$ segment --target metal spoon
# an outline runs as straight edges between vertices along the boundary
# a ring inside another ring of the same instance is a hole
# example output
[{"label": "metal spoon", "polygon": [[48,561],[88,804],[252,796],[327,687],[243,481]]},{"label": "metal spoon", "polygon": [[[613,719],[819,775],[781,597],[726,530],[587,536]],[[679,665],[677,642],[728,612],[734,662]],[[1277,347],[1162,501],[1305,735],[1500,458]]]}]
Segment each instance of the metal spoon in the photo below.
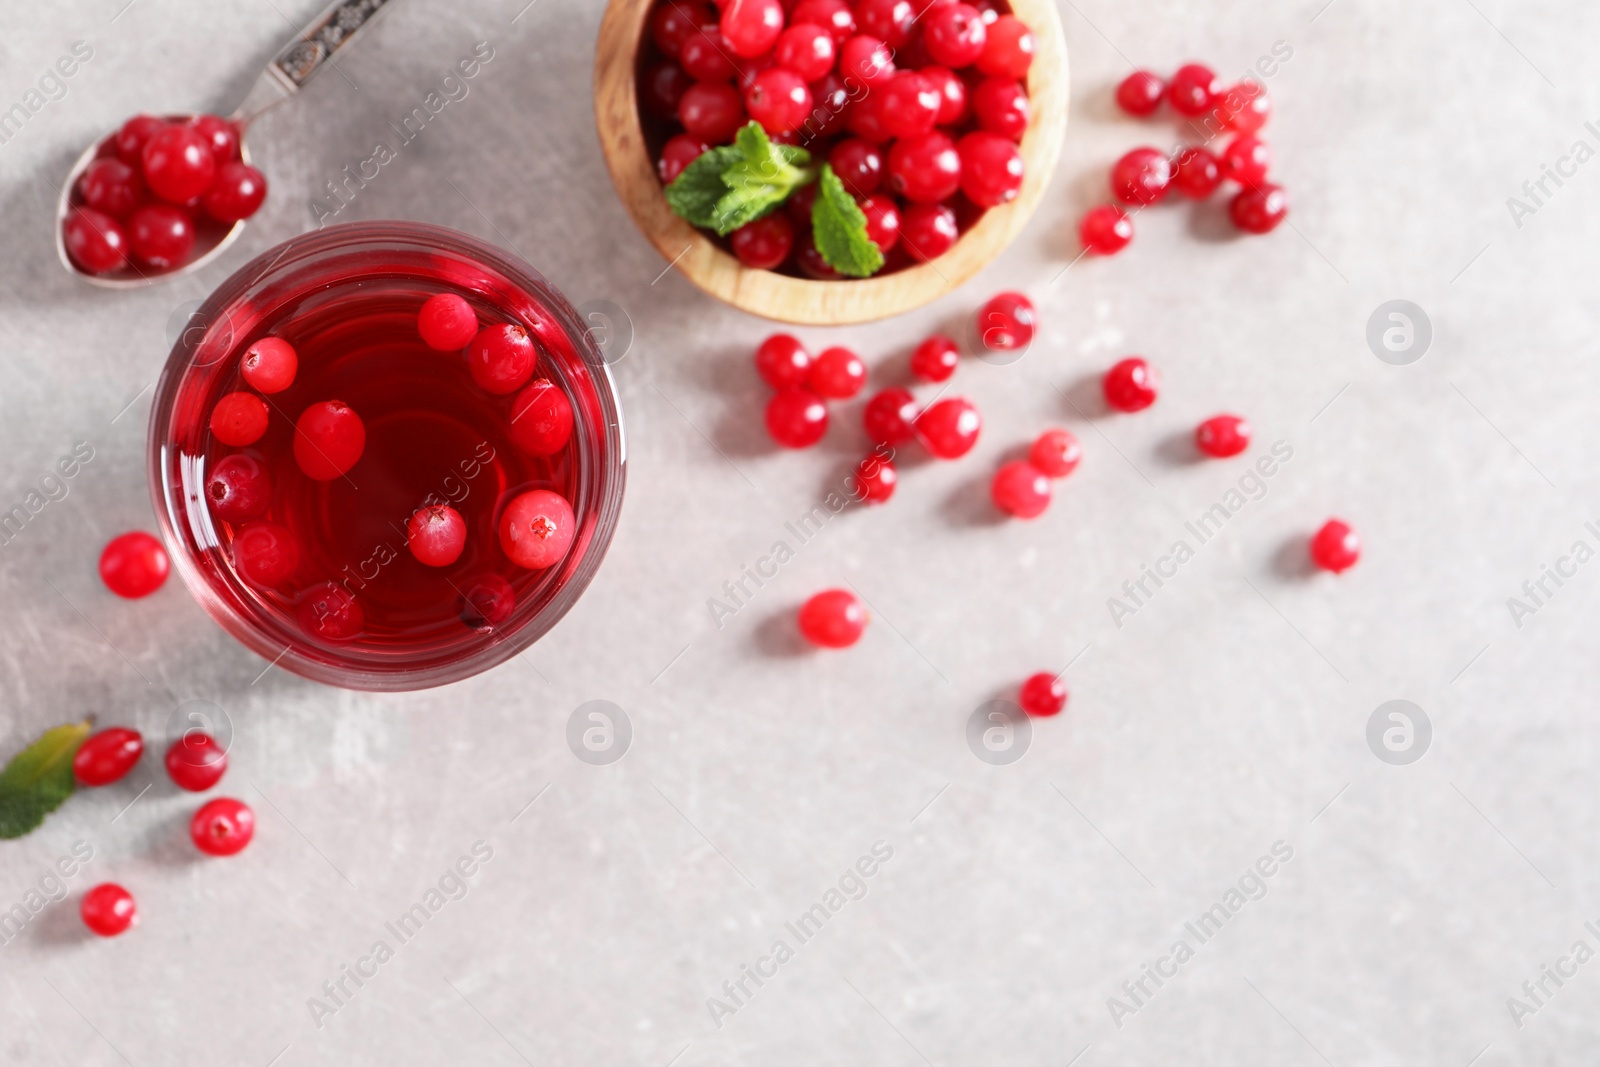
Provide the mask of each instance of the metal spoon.
[{"label": "metal spoon", "polygon": [[[295,94],[320,71],[333,65],[334,57],[353,42],[391,0],[334,0],[285,46],[260,74],[247,96],[228,118],[239,131],[241,160],[251,162],[246,140],[247,131],[256,118]],[[127,267],[106,275],[93,275],[78,268],[69,257],[64,240],[64,222],[75,207],[71,195],[83,173],[117,131],[91,145],[77,160],[59,194],[56,216],[56,248],[60,262],[68,272],[93,285],[109,289],[131,289],[176,279],[207,265],[233,243],[245,228],[247,219],[234,223],[216,244],[181,267],[161,273],[145,274],[130,260]],[[163,116],[168,122],[185,122],[197,117],[200,112]]]}]

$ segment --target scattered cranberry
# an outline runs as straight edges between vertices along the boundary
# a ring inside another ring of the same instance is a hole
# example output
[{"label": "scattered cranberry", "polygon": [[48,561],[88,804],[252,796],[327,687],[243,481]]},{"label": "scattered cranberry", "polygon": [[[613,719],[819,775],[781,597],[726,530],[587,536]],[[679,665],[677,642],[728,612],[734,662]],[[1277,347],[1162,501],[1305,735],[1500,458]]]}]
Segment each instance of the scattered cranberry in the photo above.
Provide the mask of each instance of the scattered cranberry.
[{"label": "scattered cranberry", "polygon": [[425,566],[443,567],[454,563],[464,551],[467,533],[466,523],[458,511],[446,505],[432,505],[420,509],[413,514],[407,525],[407,542],[412,555]]},{"label": "scattered cranberry", "polygon": [[1112,255],[1126,247],[1133,240],[1134,231],[1131,219],[1120,209],[1112,205],[1100,205],[1087,211],[1080,222],[1079,235],[1085,248],[1100,255]]},{"label": "scattered cranberry", "polygon": [[811,391],[822,398],[843,400],[853,398],[865,385],[867,373],[863,362],[852,350],[842,347],[832,347],[821,352],[816,358],[808,371],[806,384]]},{"label": "scattered cranberry", "polygon": [[528,381],[534,371],[537,355],[533,342],[521,324],[509,323],[488,326],[479,331],[468,347],[467,356],[468,368],[474,381],[482,388],[492,393],[503,395],[515,391]]},{"label": "scattered cranberry", "polygon": [[953,247],[960,235],[956,215],[950,207],[941,203],[914,203],[906,206],[901,217],[901,243],[914,260],[924,262],[937,258]]},{"label": "scattered cranberry", "polygon": [[460,616],[464,624],[478,633],[488,633],[509,619],[515,607],[516,599],[513,587],[501,576],[492,573],[479,576],[466,585],[460,601]]},{"label": "scattered cranberry", "polygon": [[285,340],[275,337],[267,337],[258,340],[247,348],[241,362],[241,375],[250,386],[265,394],[275,394],[288,388],[293,382],[297,373],[298,361],[294,348]]},{"label": "scattered cranberry", "polygon": [[194,245],[195,235],[193,220],[185,210],[170,204],[146,203],[135,210],[129,219],[127,228],[129,249],[134,260],[159,271],[171,270],[181,265],[187,258]]},{"label": "scattered cranberry", "polygon": [[980,126],[988,131],[1020,142],[1028,126],[1030,114],[1028,94],[1021,83],[1013,79],[990,77],[979,82],[972,92],[972,108]]},{"label": "scattered cranberry", "polygon": [[119,130],[114,139],[114,145],[118,156],[125,162],[131,165],[142,167],[142,154],[146,143],[153,134],[169,125],[166,121],[152,116],[140,114],[128,119]]},{"label": "scattered cranberry", "polygon": [[192,119],[191,125],[206,141],[215,161],[219,167],[239,157],[240,141],[238,130],[230,120],[215,115],[205,114]]},{"label": "scattered cranberry", "polygon": [[166,581],[170,568],[170,560],[161,542],[149,534],[141,531],[132,531],[117,536],[106,545],[99,560],[99,572],[103,582],[114,594],[127,599],[141,598],[154,592]]},{"label": "scattered cranberry", "polygon": [[158,197],[173,204],[185,204],[206,192],[216,175],[217,163],[207,138],[192,126],[178,125],[165,125],[148,136],[141,153],[142,171],[147,186]]},{"label": "scattered cranberry", "polygon": [[743,98],[735,87],[727,83],[700,81],[686,90],[679,104],[679,120],[689,134],[707,143],[720,144],[730,141],[738,129],[746,120]]},{"label": "scattered cranberry", "polygon": [[844,42],[840,52],[839,71],[847,80],[852,78],[869,89],[877,89],[887,85],[894,76],[896,68],[891,52],[884,41],[869,35],[859,34]]},{"label": "scattered cranberry", "polygon": [[1240,135],[1232,140],[1223,151],[1219,163],[1223,177],[1251,188],[1261,185],[1266,179],[1271,163],[1271,153],[1268,144],[1250,135]]},{"label": "scattered cranberry", "polygon": [[270,505],[272,496],[272,480],[267,466],[254,456],[243,453],[235,453],[222,458],[207,476],[205,494],[213,514],[220,520],[233,524],[239,524],[261,516]]},{"label": "scattered cranberry", "polygon": [[912,354],[910,365],[912,375],[932,383],[946,382],[954,373],[959,361],[959,350],[955,341],[945,335],[936,334],[923,341]]},{"label": "scattered cranberry", "polygon": [[258,397],[250,393],[237,392],[226,395],[219,399],[213,410],[209,424],[212,434],[224,444],[236,447],[248,446],[259,440],[266,432],[269,416],[266,404]]},{"label": "scattered cranberry", "polygon": [[660,4],[652,11],[649,23],[650,34],[658,48],[669,57],[676,58],[685,40],[702,26],[713,22],[717,16],[710,5],[694,0],[672,0]]},{"label": "scattered cranberry", "polygon": [[1118,362],[1105,374],[1103,381],[1103,390],[1108,405],[1115,410],[1130,413],[1143,410],[1154,404],[1159,388],[1159,375],[1142,357],[1129,357]]},{"label": "scattered cranberry", "polygon": [[969,452],[976,442],[981,430],[981,418],[975,406],[963,397],[941,399],[922,412],[914,426],[918,439],[931,454],[942,459],[957,459]]},{"label": "scattered cranberry", "polygon": [[1212,457],[1225,458],[1238,455],[1248,448],[1252,434],[1252,428],[1246,420],[1235,415],[1218,415],[1199,424],[1196,430],[1196,445],[1200,451]]},{"label": "scattered cranberry", "polygon": [[1002,465],[996,473],[991,486],[991,497],[999,509],[1017,518],[1032,519],[1043,513],[1050,503],[1052,492],[1049,476],[1028,461],[1012,461]]},{"label": "scattered cranberry", "polygon": [[1056,677],[1046,672],[1041,672],[1028,677],[1019,690],[1019,704],[1027,714],[1038,717],[1048,717],[1060,713],[1065,707],[1068,697],[1066,687]]},{"label": "scattered cranberry", "polygon": [[898,71],[881,92],[880,104],[882,121],[886,131],[895,138],[915,137],[931,132],[937,123],[942,102],[939,85],[915,71],[904,70]]},{"label": "scattered cranberry", "polygon": [[773,213],[751,222],[735,230],[730,236],[730,245],[735,255],[745,266],[753,269],[772,270],[782,265],[788,258],[794,245],[795,231],[793,222],[784,214]]},{"label": "scattered cranberry", "polygon": [[1341,573],[1356,563],[1360,557],[1361,545],[1359,537],[1349,525],[1341,520],[1331,519],[1321,528],[1311,540],[1310,549],[1311,558],[1318,567],[1334,573]]},{"label": "scattered cranberry", "polygon": [[115,157],[105,157],[96,160],[87,167],[80,179],[78,187],[84,206],[117,219],[124,219],[142,202],[144,194],[143,184],[138,172],[130,165]]},{"label": "scattered cranberry", "polygon": [[756,121],[770,134],[788,133],[798,129],[812,111],[812,99],[808,85],[800,75],[781,67],[772,67],[755,75],[743,101],[749,116]]},{"label": "scattered cranberry", "polygon": [[1222,179],[1221,167],[1216,157],[1205,148],[1196,146],[1184,146],[1175,157],[1171,184],[1180,194],[1192,199],[1205,199],[1215,191]]},{"label": "scattered cranberry", "polygon": [[186,732],[169,747],[164,762],[169,778],[182,789],[193,792],[205,791],[215,785],[227,770],[227,751],[211,736],[195,729]]},{"label": "scattered cranberry", "polygon": [[965,3],[945,3],[935,7],[924,16],[923,44],[930,58],[940,65],[954,69],[966,67],[976,62],[985,50],[988,29],[979,11],[974,7]]},{"label": "scattered cranberry", "polygon": [[874,395],[867,403],[863,412],[863,424],[868,437],[876,443],[896,445],[911,439],[914,434],[913,425],[917,416],[917,407],[913,395],[906,389],[894,387],[882,390]]},{"label": "scattered cranberry", "polygon": [[778,391],[769,401],[765,411],[765,421],[769,434],[776,443],[787,448],[805,448],[816,444],[825,433],[828,425],[828,411],[821,397],[805,388],[791,388]]},{"label": "scattered cranberry", "polygon": [[1213,71],[1201,64],[1189,64],[1179,68],[1172,77],[1168,89],[1168,97],[1174,109],[1184,116],[1193,117],[1200,116],[1212,108],[1221,89],[1221,82]]},{"label": "scattered cranberry", "polygon": [[794,24],[816,24],[828,30],[837,48],[856,33],[856,18],[848,0],[799,0],[790,13],[790,21]]},{"label": "scattered cranberry", "polygon": [[342,401],[330,400],[309,405],[298,419],[294,435],[293,450],[297,465],[306,476],[318,481],[326,481],[344,475],[361,458],[366,440],[365,428],[358,414]]},{"label": "scattered cranberry", "polygon": [[812,357],[798,339],[788,334],[780,333],[767,337],[756,350],[755,363],[758,374],[771,387],[779,390],[797,387],[803,384],[812,362]]},{"label": "scattered cranberry", "polygon": [[1271,183],[1265,183],[1257,187],[1242,190],[1230,203],[1230,216],[1235,226],[1244,231],[1255,234],[1265,234],[1271,232],[1284,220],[1289,210],[1289,201],[1287,192],[1279,186]]},{"label": "scattered cranberry", "polygon": [[570,504],[564,496],[548,490],[534,490],[521,494],[512,501],[501,517],[498,531],[501,548],[514,565],[532,570],[544,569],[553,566],[565,557],[576,535],[576,521]]},{"label": "scattered cranberry", "polygon": [[562,389],[549,379],[541,378],[532,382],[515,397],[511,408],[510,435],[517,448],[531,455],[545,457],[556,455],[568,444],[574,428],[574,410],[570,400]]},{"label": "scattered cranberry", "polygon": [[658,175],[664,185],[670,185],[693,161],[710,148],[705,142],[688,134],[678,134],[668,140],[662,151],[662,155],[658,163]]},{"label": "scattered cranberry", "polygon": [[222,164],[218,169],[215,179],[202,198],[202,206],[212,218],[225,223],[234,223],[252,216],[259,208],[267,193],[267,184],[264,176],[257,168],[244,163],[235,161]]},{"label": "scattered cranberry", "polygon": [[300,555],[297,541],[287,528],[271,522],[258,522],[246,526],[235,534],[231,546],[234,568],[248,584],[261,588],[271,589],[280,587],[293,577],[299,566]]},{"label": "scattered cranberry", "polygon": [[202,853],[214,856],[231,856],[243,850],[253,838],[255,821],[252,809],[241,801],[225,797],[215,799],[202,806],[191,819],[189,829],[191,840]]},{"label": "scattered cranberry", "polygon": [[1036,49],[1036,41],[1028,26],[1013,15],[1002,15],[987,26],[986,41],[983,50],[976,63],[978,70],[985,74],[1021,80],[1025,78],[1033,60]]},{"label": "scattered cranberry", "polygon": [[434,350],[444,352],[456,352],[466,347],[479,332],[479,322],[470,304],[459,294],[446,292],[433,295],[421,306],[418,317],[418,331],[424,343]]},{"label": "scattered cranberry", "polygon": [[1224,128],[1240,133],[1249,134],[1257,132],[1265,126],[1271,114],[1270,99],[1263,86],[1250,80],[1237,84],[1225,92],[1216,107],[1215,115]]},{"label": "scattered cranberry", "polygon": [[866,504],[879,504],[887,502],[893,495],[897,482],[897,472],[891,460],[881,456],[873,454],[862,460],[856,469],[855,473],[859,488],[860,499]]},{"label": "scattered cranberry", "polygon": [[721,35],[731,49],[741,57],[752,58],[764,55],[773,48],[784,27],[784,9],[778,0],[723,0],[720,23]]},{"label": "scattered cranberry", "polygon": [[900,239],[901,217],[893,198],[888,196],[870,196],[859,200],[858,205],[866,217],[866,230],[868,238],[885,254],[892,250]]},{"label": "scattered cranberry", "polygon": [[990,299],[978,311],[975,319],[980,343],[990,352],[1014,351],[1027,348],[1033,340],[1037,324],[1037,315],[1034,306],[1024,294],[1017,292],[1004,292]]},{"label": "scattered cranberry", "polygon": [[1153,204],[1164,198],[1172,178],[1172,165],[1170,160],[1157,149],[1146,147],[1132,150],[1118,160],[1111,170],[1110,186],[1113,196],[1123,203],[1143,206]]},{"label": "scattered cranberry", "polygon": [[309,588],[302,596],[297,611],[298,619],[303,631],[313,638],[332,643],[342,643],[353,639],[360,634],[364,626],[364,613],[355,595],[343,585],[332,582],[323,582]]},{"label": "scattered cranberry", "polygon": [[799,628],[803,636],[814,645],[827,648],[845,648],[857,643],[870,617],[852,592],[841,589],[832,589],[817,594],[807,600],[798,613]]},{"label": "scattered cranberry", "polygon": [[696,80],[677,63],[668,61],[656,64],[649,68],[641,78],[639,92],[644,108],[652,117],[662,121],[675,120],[682,95]]},{"label": "scattered cranberry", "polygon": [[968,96],[966,83],[950,69],[937,66],[928,66],[919,71],[922,76],[932,82],[940,97],[940,108],[936,123],[941,126],[953,126],[958,124],[967,116]]},{"label": "scattered cranberry", "polygon": [[1061,478],[1069,476],[1078,466],[1082,457],[1081,445],[1074,435],[1063,429],[1051,428],[1041,433],[1031,446],[1028,459],[1031,464],[1051,478]]},{"label": "scattered cranberry", "polygon": [[134,898],[124,887],[114,883],[101,883],[88,890],[80,902],[80,916],[85,926],[94,933],[103,937],[111,937],[121,934],[137,922],[137,911]]},{"label": "scattered cranberry", "polygon": [[138,732],[127,728],[115,727],[94,733],[81,744],[73,759],[73,774],[78,784],[87,787],[105,786],[119,780],[129,773],[141,757],[143,749],[142,737]]},{"label": "scattered cranberry", "polygon": [[786,28],[779,37],[774,53],[775,61],[779,66],[795,72],[808,82],[815,82],[832,70],[837,58],[837,47],[833,37],[827,28],[811,23],[800,23]]},{"label": "scattered cranberry", "polygon": [[64,242],[71,259],[83,270],[92,274],[106,273],[124,265],[128,258],[130,243],[126,232],[116,220],[101,212],[88,208],[75,208],[64,223]]},{"label": "scattered cranberry", "polygon": [[995,207],[1013,200],[1019,194],[1024,177],[1024,164],[1019,147],[1008,138],[992,133],[980,131],[964,135],[957,146],[960,159],[960,188],[967,198],[980,207]]},{"label": "scattered cranberry", "polygon": [[1156,75],[1148,71],[1138,70],[1128,76],[1116,88],[1115,99],[1121,109],[1131,115],[1142,117],[1155,113],[1166,90],[1165,83]]}]

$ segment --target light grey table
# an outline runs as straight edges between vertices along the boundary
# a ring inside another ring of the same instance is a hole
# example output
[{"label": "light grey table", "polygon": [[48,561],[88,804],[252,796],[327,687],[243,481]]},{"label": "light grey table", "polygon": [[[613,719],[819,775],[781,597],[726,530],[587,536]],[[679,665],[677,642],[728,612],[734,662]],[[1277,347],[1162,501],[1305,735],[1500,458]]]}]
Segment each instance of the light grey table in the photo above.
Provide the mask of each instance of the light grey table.
[{"label": "light grey table", "polygon": [[[1063,0],[1075,100],[1064,160],[1034,225],[988,272],[935,308],[866,329],[803,332],[812,343],[850,342],[891,377],[915,342],[1006,286],[1033,293],[1045,325],[1036,347],[1009,367],[967,360],[955,381],[988,419],[977,452],[961,464],[910,463],[891,507],[840,514],[719,630],[706,605],[836,484],[864,448],[849,406],[821,449],[780,456],[765,443],[749,351],[770,327],[701,297],[639,238],[614,197],[591,130],[589,82],[598,0],[399,0],[354,52],[255,132],[273,193],[240,245],[198,277],[135,294],[92,291],[61,273],[51,252],[53,187],[83,144],[136,110],[227,109],[314,0],[96,0],[49,6],[12,0],[0,53],[0,109],[16,102],[79,39],[94,55],[0,150],[1,506],[20,502],[79,440],[95,457],[0,553],[0,752],[87,711],[160,739],[177,702],[215,701],[236,731],[226,790],[256,806],[257,841],[230,862],[196,858],[183,829],[195,802],[169,785],[153,756],[120,785],[74,798],[32,837],[0,845],[0,909],[18,902],[80,840],[94,857],[0,954],[0,1061],[9,1064],[936,1064],[1570,1064],[1590,1055],[1600,1034],[1600,962],[1524,994],[1581,941],[1600,950],[1594,712],[1600,564],[1582,566],[1518,626],[1506,603],[1581,540],[1597,548],[1596,302],[1600,163],[1559,162],[1579,140],[1600,149],[1594,6],[1520,7],[1502,0],[1223,2]],[[119,603],[99,586],[93,561],[110,534],[151,524],[142,455],[150,385],[167,351],[169,323],[251,255],[314,224],[312,204],[481,40],[495,58],[339,217],[413,218],[451,225],[518,249],[576,301],[611,300],[628,312],[636,338],[618,369],[631,443],[628,500],[611,556],[577,609],[521,660],[449,689],[388,698],[337,692],[271,670],[216,629],[175,583],[142,603]],[[1281,41],[1293,54],[1268,82],[1278,111],[1268,131],[1296,210],[1269,239],[1229,240],[1217,205],[1148,211],[1126,255],[1077,263],[1073,226],[1122,150],[1176,134],[1116,117],[1108,93],[1132,62],[1167,70],[1194,56],[1241,73]],[[1117,627],[1106,604],[1241,479],[1246,462],[1195,464],[1178,444],[1200,418],[1231,408],[1294,455],[1137,613]],[[1088,455],[1046,516],[1031,524],[996,522],[984,498],[995,463],[1048,423],[1072,427]],[[981,763],[965,741],[969,716],[1033,671],[1070,666],[1071,706],[1009,767]],[[796,647],[791,611],[811,591],[848,582],[870,601],[876,620],[853,651],[819,656]],[[1141,417],[1104,418],[1091,401],[1098,371],[1137,351],[1166,375],[1160,403]],[[580,763],[564,739],[573,709],[599,698],[626,709],[632,749],[609,767]],[[1380,362],[1364,339],[1374,309],[1401,298],[1425,310],[1432,346],[1410,366]],[[1380,761],[1365,738],[1375,708],[1412,700],[1432,723],[1425,757],[1407,766]],[[135,890],[142,924],[109,943],[81,931],[77,894],[108,878]],[[1304,573],[1303,538],[1332,513],[1361,529],[1366,558],[1340,579]],[[404,943],[388,929],[481,841],[493,856]],[[877,847],[861,900],[828,896]],[[786,927],[820,902],[829,921],[803,941]],[[1571,175],[1527,199],[1545,164]]]}]

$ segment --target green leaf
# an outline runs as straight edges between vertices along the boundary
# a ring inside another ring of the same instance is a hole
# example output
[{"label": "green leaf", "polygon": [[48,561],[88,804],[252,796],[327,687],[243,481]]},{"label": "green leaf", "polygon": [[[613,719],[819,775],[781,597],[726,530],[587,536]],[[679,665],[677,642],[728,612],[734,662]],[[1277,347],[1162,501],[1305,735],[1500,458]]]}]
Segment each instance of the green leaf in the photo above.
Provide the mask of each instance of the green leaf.
[{"label": "green leaf", "polygon": [[875,243],[868,237],[866,217],[829,165],[824,164],[818,182],[818,193],[812,210],[813,234],[816,246],[823,259],[837,271],[849,277],[864,278],[876,273],[884,264],[884,256]]},{"label": "green leaf", "polygon": [[12,758],[0,774],[0,839],[18,838],[33,830],[74,791],[73,758],[91,729],[91,722],[84,722],[52,728]]},{"label": "green leaf", "polygon": [[773,144],[759,123],[752,121],[738,131],[734,146],[741,156],[721,174],[727,191],[715,206],[712,228],[720,235],[724,236],[776,209],[798,188],[813,180],[816,174],[806,166],[810,163],[810,153],[799,147]]},{"label": "green leaf", "polygon": [[710,149],[699,156],[665,189],[664,194],[669,206],[676,214],[697,226],[711,229],[714,225],[716,204],[729,190],[722,177],[726,169],[744,157],[736,146],[722,146]]}]

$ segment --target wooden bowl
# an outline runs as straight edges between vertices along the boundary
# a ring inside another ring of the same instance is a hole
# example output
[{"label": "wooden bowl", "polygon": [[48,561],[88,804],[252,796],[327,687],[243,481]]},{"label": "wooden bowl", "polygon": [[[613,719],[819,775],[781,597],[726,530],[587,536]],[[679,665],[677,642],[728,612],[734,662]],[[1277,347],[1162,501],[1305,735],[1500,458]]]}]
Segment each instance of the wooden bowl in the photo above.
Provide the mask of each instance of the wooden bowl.
[{"label": "wooden bowl", "polygon": [[1059,156],[1067,120],[1069,81],[1065,42],[1054,0],[1009,0],[1011,10],[1033,30],[1038,48],[1027,80],[1032,118],[1020,146],[1026,169],[1023,185],[1015,201],[988,211],[946,254],[926,263],[863,280],[815,281],[746,267],[710,237],[670,211],[644,139],[637,99],[637,60],[654,0],[610,0],[598,36],[594,92],[599,139],[616,189],[638,227],[662,255],[702,290],[749,313],[784,322],[813,325],[841,325],[882,319],[920,307],[952,291],[994,259],[1024,227],[1045,190]]}]

